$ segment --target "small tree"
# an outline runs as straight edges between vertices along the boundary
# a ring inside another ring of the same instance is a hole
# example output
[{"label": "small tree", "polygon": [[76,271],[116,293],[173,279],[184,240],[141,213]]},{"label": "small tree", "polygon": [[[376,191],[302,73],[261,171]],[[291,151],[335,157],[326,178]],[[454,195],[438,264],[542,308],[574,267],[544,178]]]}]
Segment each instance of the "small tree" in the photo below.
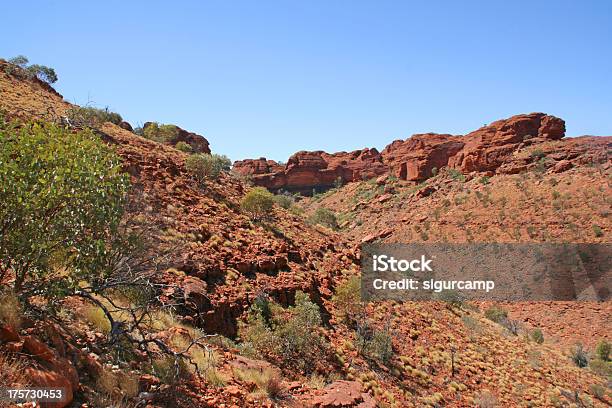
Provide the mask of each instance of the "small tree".
[{"label": "small tree", "polygon": [[28,66],[29,61],[27,57],[20,55],[8,60],[9,65],[6,70],[8,74],[20,76],[26,78],[37,78],[49,84],[55,83],[58,79],[57,75],[54,70],[54,69],[47,66],[36,64],[30,65]]},{"label": "small tree", "polygon": [[272,212],[274,201],[274,196],[266,189],[262,187],[255,187],[249,191],[241,201],[241,207],[244,212],[248,214],[251,219],[256,220],[262,220],[269,217]]},{"label": "small tree", "polygon": [[[48,291],[56,290],[60,292],[84,279],[90,279],[103,273],[106,265],[107,243],[119,224],[123,211],[123,206],[128,186],[128,179],[122,172],[118,156],[89,130],[75,133],[53,124],[28,123],[21,125],[0,120],[0,229],[0,281],[10,270],[15,276],[14,291],[18,294],[29,280]],[[53,278],[57,271],[65,271],[60,278]]]}]

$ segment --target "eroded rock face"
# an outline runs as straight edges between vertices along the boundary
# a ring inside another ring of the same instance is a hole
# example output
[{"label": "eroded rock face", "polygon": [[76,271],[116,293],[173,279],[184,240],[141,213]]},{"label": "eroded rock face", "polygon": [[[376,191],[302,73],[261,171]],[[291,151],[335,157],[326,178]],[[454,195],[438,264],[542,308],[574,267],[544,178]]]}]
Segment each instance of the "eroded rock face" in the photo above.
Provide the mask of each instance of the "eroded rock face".
[{"label": "eroded rock face", "polygon": [[515,115],[510,118],[494,122],[464,136],[431,133],[417,134],[405,140],[396,140],[390,144],[380,153],[375,149],[368,149],[330,154],[320,151],[302,151],[292,155],[285,167],[265,158],[239,161],[234,164],[234,170],[241,174],[251,176],[254,183],[274,191],[283,190],[311,193],[313,189],[321,191],[334,186],[338,181],[343,183],[371,178],[390,173],[401,179],[418,182],[431,177],[434,168],[451,167],[464,173],[477,172],[494,172],[511,158],[512,154],[520,148],[534,144],[563,138],[565,134],[565,124],[562,119],[542,113]]},{"label": "eroded rock face", "polygon": [[273,160],[268,160],[264,157],[257,159],[248,159],[240,161],[236,161],[233,165],[233,169],[238,173],[247,176],[264,174],[278,172],[282,171],[284,168],[284,166],[279,164]]},{"label": "eroded rock face", "polygon": [[461,139],[465,142],[464,147],[449,160],[449,166],[464,172],[473,172],[494,171],[519,148],[526,144],[532,144],[552,140],[557,140],[563,138],[565,134],[565,123],[562,119],[542,113],[532,113],[523,115],[517,115],[505,120],[499,120],[468,134]]},{"label": "eroded rock face", "polygon": [[384,149],[382,153],[383,158],[391,173],[400,179],[416,181],[425,179],[431,176],[434,168],[439,169],[447,165],[449,158],[453,156],[463,148],[465,144],[460,136],[455,136],[448,134],[442,134],[428,133],[414,135],[405,141],[397,140],[393,142]]},{"label": "eroded rock face", "polygon": [[309,194],[314,190],[322,191],[339,183],[343,183],[370,178],[386,173],[387,169],[382,161],[382,157],[376,149],[367,149],[350,152],[342,152],[331,154],[321,151],[301,151],[290,157],[286,165],[282,166],[273,161],[262,158],[255,160],[245,160],[234,163],[234,170],[241,174],[251,176],[254,183],[272,190],[285,190]]}]

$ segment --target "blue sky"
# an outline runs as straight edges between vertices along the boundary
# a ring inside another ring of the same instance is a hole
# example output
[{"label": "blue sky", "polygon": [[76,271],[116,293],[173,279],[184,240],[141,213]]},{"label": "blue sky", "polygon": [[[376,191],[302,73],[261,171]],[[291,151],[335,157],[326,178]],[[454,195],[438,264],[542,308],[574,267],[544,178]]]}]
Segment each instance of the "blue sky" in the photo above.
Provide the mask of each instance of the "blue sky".
[{"label": "blue sky", "polygon": [[178,125],[206,136],[214,151],[238,159],[263,156],[284,161],[297,150],[347,151],[367,146],[381,149],[393,140],[428,131],[463,134],[492,121],[519,113],[541,111],[565,118],[569,135],[612,135],[612,1],[340,1],[219,1],[154,2],[116,1],[93,2],[73,1],[9,2],[3,5],[0,29],[0,56],[7,58],[23,53],[33,62],[55,67],[60,79],[55,87],[70,102],[111,107],[134,125],[151,120]]}]

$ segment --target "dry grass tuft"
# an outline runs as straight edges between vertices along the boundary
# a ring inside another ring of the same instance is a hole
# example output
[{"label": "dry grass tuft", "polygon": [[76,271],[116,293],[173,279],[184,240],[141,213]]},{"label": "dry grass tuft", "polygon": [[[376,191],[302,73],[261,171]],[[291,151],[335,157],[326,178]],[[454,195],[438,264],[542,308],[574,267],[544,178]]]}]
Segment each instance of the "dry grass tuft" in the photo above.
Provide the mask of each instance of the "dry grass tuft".
[{"label": "dry grass tuft", "polygon": [[103,311],[100,307],[96,306],[89,306],[84,312],[84,317],[93,327],[101,332],[106,334],[110,333],[111,328],[110,323]]},{"label": "dry grass tuft", "polygon": [[21,305],[18,299],[13,293],[7,293],[0,295],[0,323],[5,324],[11,326],[17,330],[21,327],[22,319],[22,310]]},{"label": "dry grass tuft", "polygon": [[268,369],[261,370],[257,369],[235,369],[234,373],[240,381],[254,383],[256,386],[258,391],[265,393],[269,398],[275,400],[282,399],[285,394],[285,390],[283,386],[282,381],[278,375],[274,370]]}]

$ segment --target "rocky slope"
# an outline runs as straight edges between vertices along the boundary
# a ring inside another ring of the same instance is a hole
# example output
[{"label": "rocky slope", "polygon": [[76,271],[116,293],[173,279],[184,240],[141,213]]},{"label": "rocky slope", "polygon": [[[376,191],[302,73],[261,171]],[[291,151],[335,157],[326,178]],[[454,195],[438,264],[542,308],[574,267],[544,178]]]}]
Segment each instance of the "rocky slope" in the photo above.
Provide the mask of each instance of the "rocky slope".
[{"label": "rocky slope", "polygon": [[[66,299],[60,306],[63,326],[41,319],[27,318],[20,331],[3,324],[0,330],[0,363],[4,373],[26,371],[26,377],[15,375],[13,385],[61,385],[71,392],[72,406],[107,406],[112,403],[99,397],[102,389],[110,388],[116,405],[235,407],[252,406],[358,407],[489,406],[567,406],[588,403],[599,407],[611,404],[610,396],[600,395],[592,387],[607,381],[591,370],[575,368],[563,349],[550,340],[541,345],[510,334],[473,307],[454,308],[440,302],[406,303],[383,302],[366,306],[365,315],[376,330],[386,330],[391,336],[392,353],[386,365],[363,354],[355,327],[344,320],[339,303],[332,298],[339,285],[358,274],[358,243],[364,240],[469,239],[469,234],[511,240],[516,225],[521,236],[534,233],[530,223],[549,228],[536,233],[561,239],[571,232],[582,238],[596,222],[608,235],[609,165],[583,166],[583,162],[609,148],[609,140],[587,139],[569,143],[554,141],[538,144],[550,161],[534,160],[529,148],[512,152],[512,163],[534,172],[492,177],[486,185],[469,176],[465,182],[443,172],[422,185],[389,177],[382,155],[373,150],[328,155],[321,152],[303,154],[286,165],[279,180],[297,180],[299,191],[333,183],[339,176],[348,181],[383,176],[349,184],[303,204],[309,212],[322,205],[342,211],[342,231],[338,232],[306,223],[303,217],[275,206],[273,223],[254,223],[241,213],[238,203],[249,187],[238,178],[223,172],[218,181],[199,186],[185,170],[185,154],[167,145],[144,139],[121,127],[106,122],[98,131],[101,138],[115,147],[132,182],[135,203],[127,216],[152,228],[151,236],[160,252],[171,249],[166,265],[154,277],[163,288],[159,302],[181,304],[174,315],[156,315],[157,337],[166,340],[201,333],[217,335],[209,346],[216,356],[214,363],[216,377],[190,378],[171,386],[145,370],[137,356],[116,366],[102,351],[107,335],[88,318],[88,305],[77,299]],[[293,304],[297,290],[305,291],[321,310],[323,325],[316,329],[329,345],[330,360],[323,356],[312,360],[312,373],[289,367],[278,368],[269,362],[243,356],[236,327],[245,320],[245,312],[263,292],[283,306]],[[0,71],[0,109],[13,117],[59,120],[72,106],[38,82],[18,80]],[[267,370],[278,372],[277,392],[262,392],[255,380],[238,374],[249,370],[260,374]],[[276,163],[259,160],[242,168],[253,168],[254,178],[281,170]],[[588,312],[567,307],[555,323],[561,333],[563,324]],[[610,328],[596,318],[588,327]],[[603,330],[591,331],[592,337],[609,335]],[[558,200],[550,209],[540,202]],[[288,188],[287,182],[274,181],[279,188]],[[510,192],[503,207],[500,194]],[[503,219],[492,223],[491,213]],[[536,319],[532,309],[522,310]],[[571,322],[585,329],[585,323]],[[553,330],[544,333],[553,338]]]}]

